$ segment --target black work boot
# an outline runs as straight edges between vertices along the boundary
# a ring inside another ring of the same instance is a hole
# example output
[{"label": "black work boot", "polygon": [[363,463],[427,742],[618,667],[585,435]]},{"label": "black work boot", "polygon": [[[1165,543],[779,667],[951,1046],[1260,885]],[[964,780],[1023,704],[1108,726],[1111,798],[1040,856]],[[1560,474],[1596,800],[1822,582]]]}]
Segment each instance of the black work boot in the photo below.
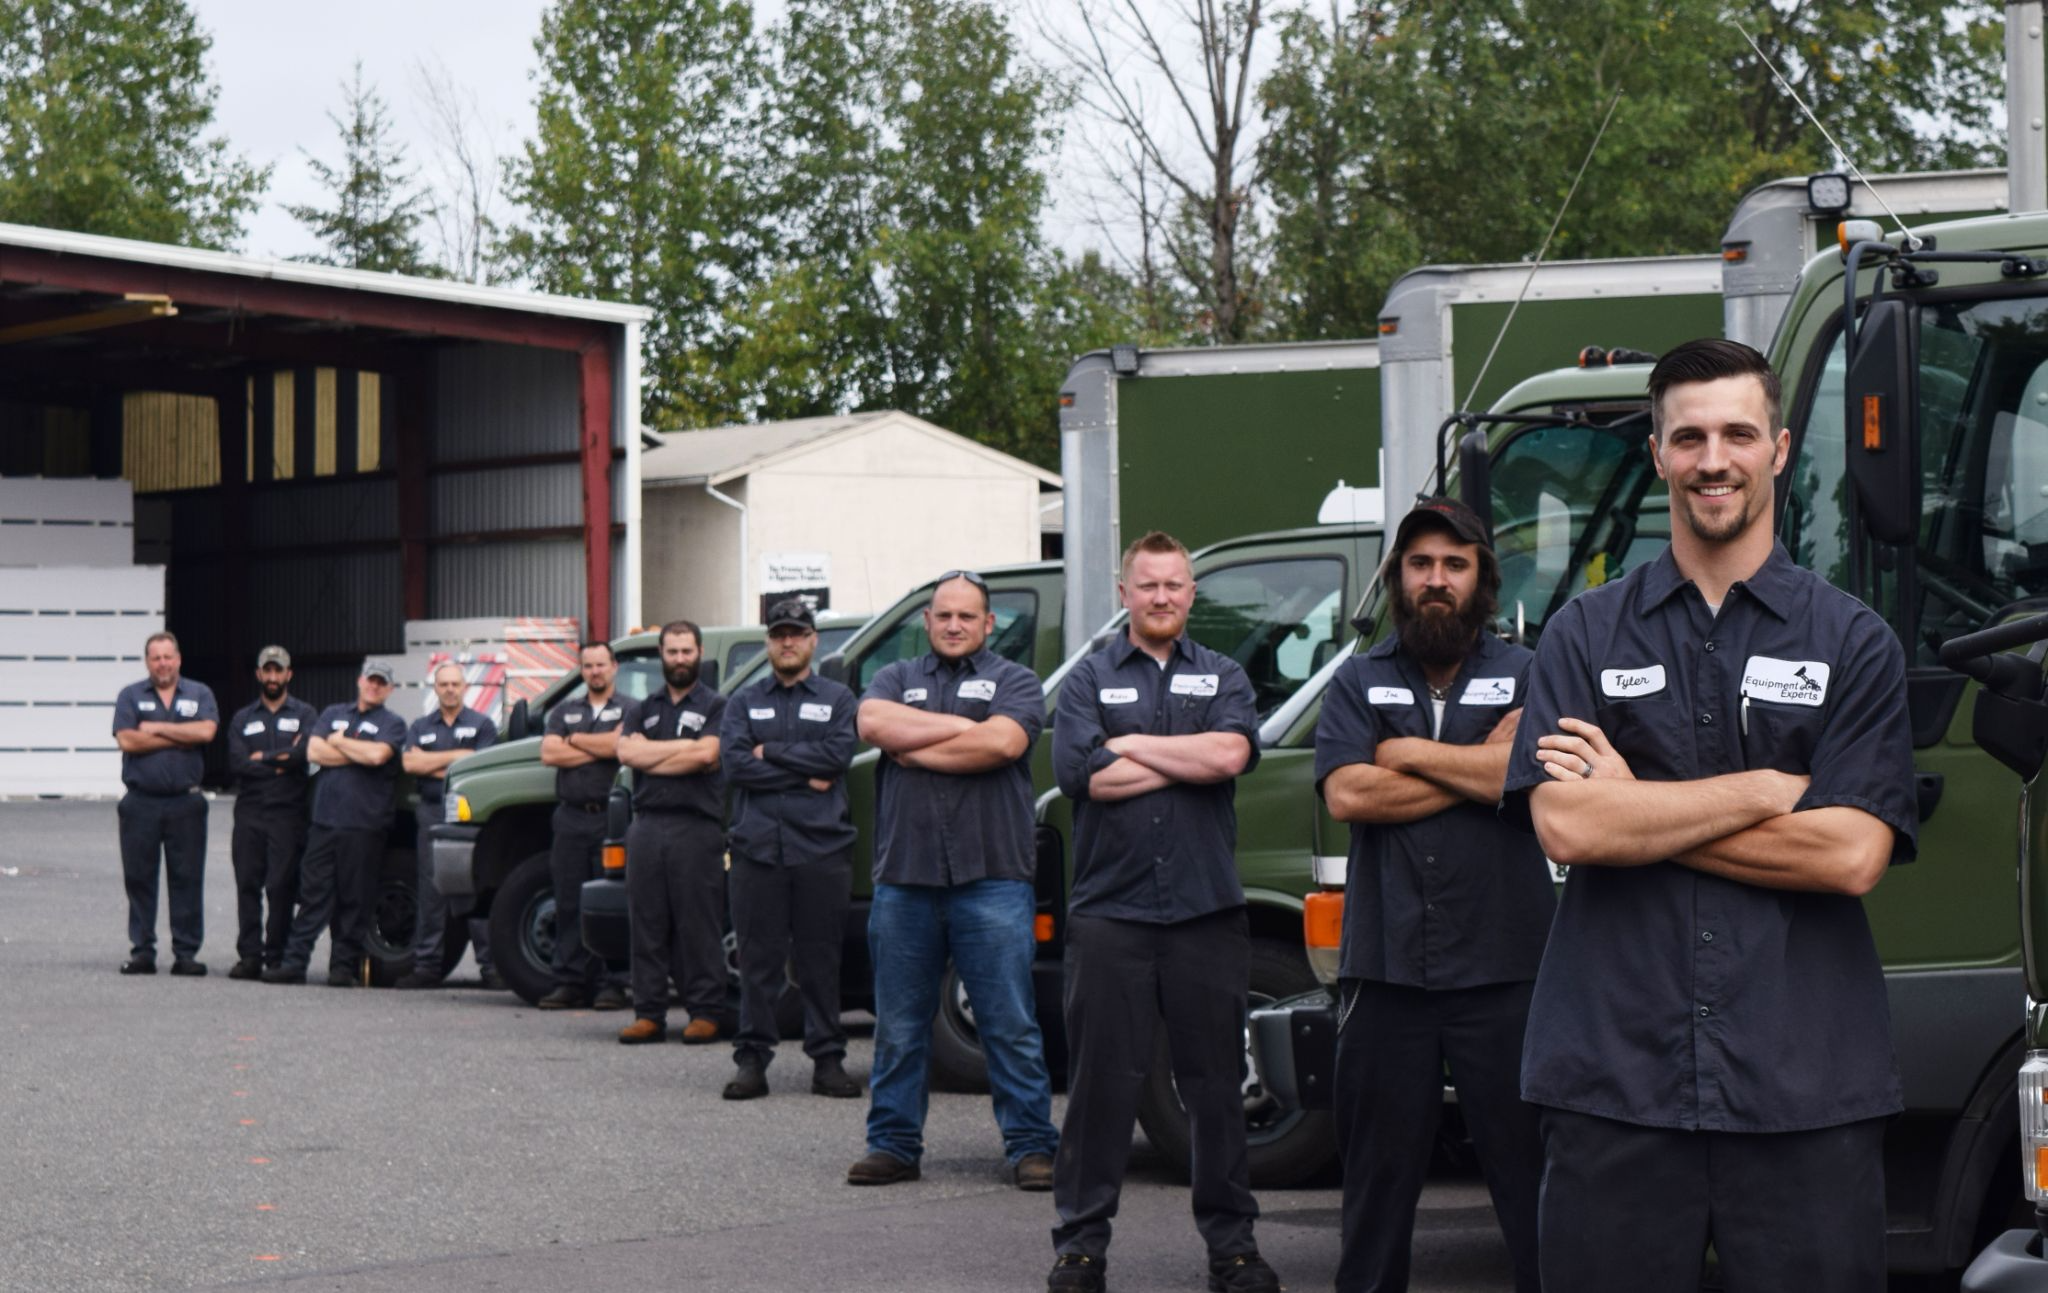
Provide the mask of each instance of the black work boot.
[{"label": "black work boot", "polygon": [[749,1100],[767,1095],[769,1090],[765,1074],[765,1064],[757,1057],[750,1055],[738,1058],[736,1076],[725,1085],[722,1094],[725,1100]]},{"label": "black work boot", "polygon": [[1106,1258],[1068,1252],[1059,1256],[1046,1281],[1047,1293],[1103,1293],[1106,1287]]},{"label": "black work boot", "polygon": [[862,1093],[862,1084],[845,1072],[841,1056],[827,1056],[816,1060],[811,1088],[813,1094],[835,1098],[858,1098]]},{"label": "black work boot", "polygon": [[1214,1293],[1280,1293],[1282,1286],[1276,1274],[1255,1251],[1224,1257],[1212,1257],[1209,1263],[1208,1288]]}]

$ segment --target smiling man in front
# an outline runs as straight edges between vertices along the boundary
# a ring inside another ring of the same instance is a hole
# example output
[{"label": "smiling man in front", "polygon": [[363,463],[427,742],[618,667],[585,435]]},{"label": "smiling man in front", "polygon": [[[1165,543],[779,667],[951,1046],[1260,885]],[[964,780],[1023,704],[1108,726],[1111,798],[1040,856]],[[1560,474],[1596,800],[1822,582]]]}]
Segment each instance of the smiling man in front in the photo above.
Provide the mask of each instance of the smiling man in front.
[{"label": "smiling man in front", "polygon": [[1548,856],[1572,868],[1535,987],[1524,1054],[1522,1094],[1542,1109],[1546,1161],[1539,1220],[1543,1285],[1578,1291],[1697,1288],[1710,1241],[1727,1289],[1882,1290],[1885,1280],[1884,1121],[1902,1108],[1884,981],[1860,896],[1915,849],[1916,817],[1901,645],[1878,615],[1793,562],[1772,533],[1773,483],[1790,456],[1775,374],[1749,346],[1706,339],[1667,354],[1651,373],[1652,457],[1669,491],[1672,543],[1655,562],[1568,602],[1545,626],[1505,786],[1503,812],[1532,824]]}]

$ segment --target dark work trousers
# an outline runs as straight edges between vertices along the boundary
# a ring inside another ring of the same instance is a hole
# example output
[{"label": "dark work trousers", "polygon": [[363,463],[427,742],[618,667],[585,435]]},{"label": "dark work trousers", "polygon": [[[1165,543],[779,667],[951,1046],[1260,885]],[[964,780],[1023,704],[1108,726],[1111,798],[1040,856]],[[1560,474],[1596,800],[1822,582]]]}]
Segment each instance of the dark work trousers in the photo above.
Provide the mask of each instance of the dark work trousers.
[{"label": "dark work trousers", "polygon": [[128,929],[133,959],[155,961],[159,856],[169,888],[169,916],[174,957],[179,960],[196,958],[203,940],[203,890],[208,806],[205,798],[195,791],[165,797],[129,790],[119,802],[117,810],[119,846],[129,910]]},{"label": "dark work trousers", "polygon": [[732,916],[741,976],[740,1028],[735,1040],[735,1058],[751,1056],[764,1065],[771,1060],[779,1037],[775,1008],[792,968],[804,1006],[804,1052],[814,1060],[845,1055],[846,1035],[840,1021],[840,966],[850,894],[851,854],[843,852],[831,858],[781,867],[734,855],[730,875]]},{"label": "dark work trousers", "polygon": [[595,813],[559,803],[552,816],[553,836],[550,852],[550,874],[556,903],[553,969],[557,985],[590,991],[603,984],[625,988],[625,975],[590,952],[582,942],[580,920],[581,885],[599,875],[601,849],[608,817],[602,806]]},{"label": "dark work trousers", "polygon": [[665,1022],[673,972],[689,1017],[717,1020],[726,1013],[724,832],[722,824],[694,813],[638,810],[628,828],[626,884],[629,913],[631,985],[637,1017]]},{"label": "dark work trousers", "polygon": [[300,868],[300,900],[281,965],[301,971],[307,966],[322,928],[331,932],[329,974],[359,978],[367,923],[372,911],[387,835],[383,829],[346,829],[313,824]]},{"label": "dark work trousers", "polygon": [[1540,1223],[1543,1287],[1583,1293],[1697,1290],[1701,1283],[1704,1252],[1713,1243],[1726,1293],[1881,1293],[1886,1287],[1886,1216],[1883,1165],[1884,1118],[1801,1132],[1762,1133],[1667,1130],[1548,1108],[1540,1110],[1545,1153]]},{"label": "dark work trousers", "polygon": [[[281,962],[290,930],[298,887],[299,860],[306,840],[307,818],[303,808],[246,802],[238,797],[234,811],[231,851],[237,894],[237,953],[239,961],[260,961],[268,967]],[[266,898],[270,915],[263,916]]]},{"label": "dark work trousers", "polygon": [[1408,1288],[1414,1222],[1442,1108],[1446,1062],[1514,1264],[1517,1293],[1539,1293],[1537,1208],[1543,1164],[1538,1111],[1518,1094],[1521,1052],[1533,984],[1525,982],[1436,991],[1347,978],[1341,984],[1334,1096],[1337,1135],[1344,1169],[1342,1245],[1336,1283],[1339,1293],[1397,1293]]},{"label": "dark work trousers", "polygon": [[1192,1214],[1212,1259],[1253,1252],[1257,1206],[1249,1187],[1243,1091],[1249,958],[1248,918],[1241,907],[1170,925],[1081,916],[1070,917],[1067,930],[1064,1009],[1069,1051],[1069,1097],[1054,1166],[1054,1200],[1059,1221],[1052,1233],[1056,1252],[1105,1257],[1131,1146],[1139,1093],[1153,1065],[1155,1026],[1165,1026],[1175,1084],[1191,1123]]}]

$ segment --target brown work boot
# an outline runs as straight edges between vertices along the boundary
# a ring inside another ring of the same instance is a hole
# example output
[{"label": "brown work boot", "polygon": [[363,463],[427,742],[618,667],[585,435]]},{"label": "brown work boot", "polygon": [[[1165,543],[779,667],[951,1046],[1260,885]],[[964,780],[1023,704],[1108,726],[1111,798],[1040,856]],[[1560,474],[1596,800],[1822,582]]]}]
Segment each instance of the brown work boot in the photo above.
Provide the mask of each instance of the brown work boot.
[{"label": "brown work boot", "polygon": [[1031,1153],[1025,1155],[1014,1164],[1012,1170],[1013,1182],[1019,1190],[1031,1192],[1050,1191],[1053,1187],[1054,1166],[1052,1156],[1041,1153]]},{"label": "brown work boot", "polygon": [[663,1042],[666,1035],[666,1021],[642,1017],[635,1020],[620,1031],[617,1038],[621,1044],[632,1045]]},{"label": "brown work boot", "polygon": [[721,1030],[715,1021],[705,1018],[693,1018],[681,1033],[681,1041],[687,1045],[696,1045],[709,1043],[718,1040]]},{"label": "brown work boot", "polygon": [[920,1168],[917,1163],[907,1162],[881,1151],[871,1151],[851,1166],[847,1175],[847,1184],[859,1186],[883,1185],[920,1179]]}]

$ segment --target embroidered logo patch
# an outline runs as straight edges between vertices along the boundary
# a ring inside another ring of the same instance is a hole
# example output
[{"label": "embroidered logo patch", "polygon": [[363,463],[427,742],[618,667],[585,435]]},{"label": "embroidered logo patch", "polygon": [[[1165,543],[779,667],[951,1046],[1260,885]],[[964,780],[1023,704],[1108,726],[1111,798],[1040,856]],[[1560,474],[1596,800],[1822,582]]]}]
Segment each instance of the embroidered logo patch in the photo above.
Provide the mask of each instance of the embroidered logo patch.
[{"label": "embroidered logo patch", "polygon": [[680,715],[680,727],[694,731],[701,730],[705,723],[705,716],[702,712],[685,710]]},{"label": "embroidered logo patch", "polygon": [[300,720],[295,717],[284,717],[277,720],[277,729],[281,732],[297,732],[300,728]]},{"label": "embroidered logo patch", "polygon": [[246,724],[243,730],[243,736],[253,736],[262,733],[264,729],[264,723],[259,719],[253,720]]},{"label": "embroidered logo patch", "polygon": [[1170,680],[1170,690],[1171,694],[1201,697],[1209,697],[1217,694],[1218,686],[1218,674],[1176,674]]},{"label": "embroidered logo patch", "polygon": [[1503,706],[1513,703],[1517,681],[1512,677],[1470,678],[1459,703],[1466,705]]},{"label": "embroidered logo patch", "polygon": [[1785,660],[1766,656],[1751,656],[1745,664],[1743,672],[1743,689],[1751,699],[1778,703],[1816,707],[1824,703],[1831,670],[1826,662]]},{"label": "embroidered logo patch", "polygon": [[1612,698],[1622,699],[1662,692],[1667,684],[1665,667],[1660,664],[1639,667],[1601,670],[1600,683],[1603,695]]},{"label": "embroidered logo patch", "polygon": [[194,717],[198,711],[197,700],[180,698],[175,701],[175,709],[177,714],[184,717]]},{"label": "embroidered logo patch", "polygon": [[993,700],[996,690],[996,685],[993,679],[972,679],[961,683],[957,695],[961,700]]},{"label": "embroidered logo patch", "polygon": [[832,708],[829,704],[817,703],[803,703],[799,709],[799,720],[822,722],[831,720],[832,715]]}]

